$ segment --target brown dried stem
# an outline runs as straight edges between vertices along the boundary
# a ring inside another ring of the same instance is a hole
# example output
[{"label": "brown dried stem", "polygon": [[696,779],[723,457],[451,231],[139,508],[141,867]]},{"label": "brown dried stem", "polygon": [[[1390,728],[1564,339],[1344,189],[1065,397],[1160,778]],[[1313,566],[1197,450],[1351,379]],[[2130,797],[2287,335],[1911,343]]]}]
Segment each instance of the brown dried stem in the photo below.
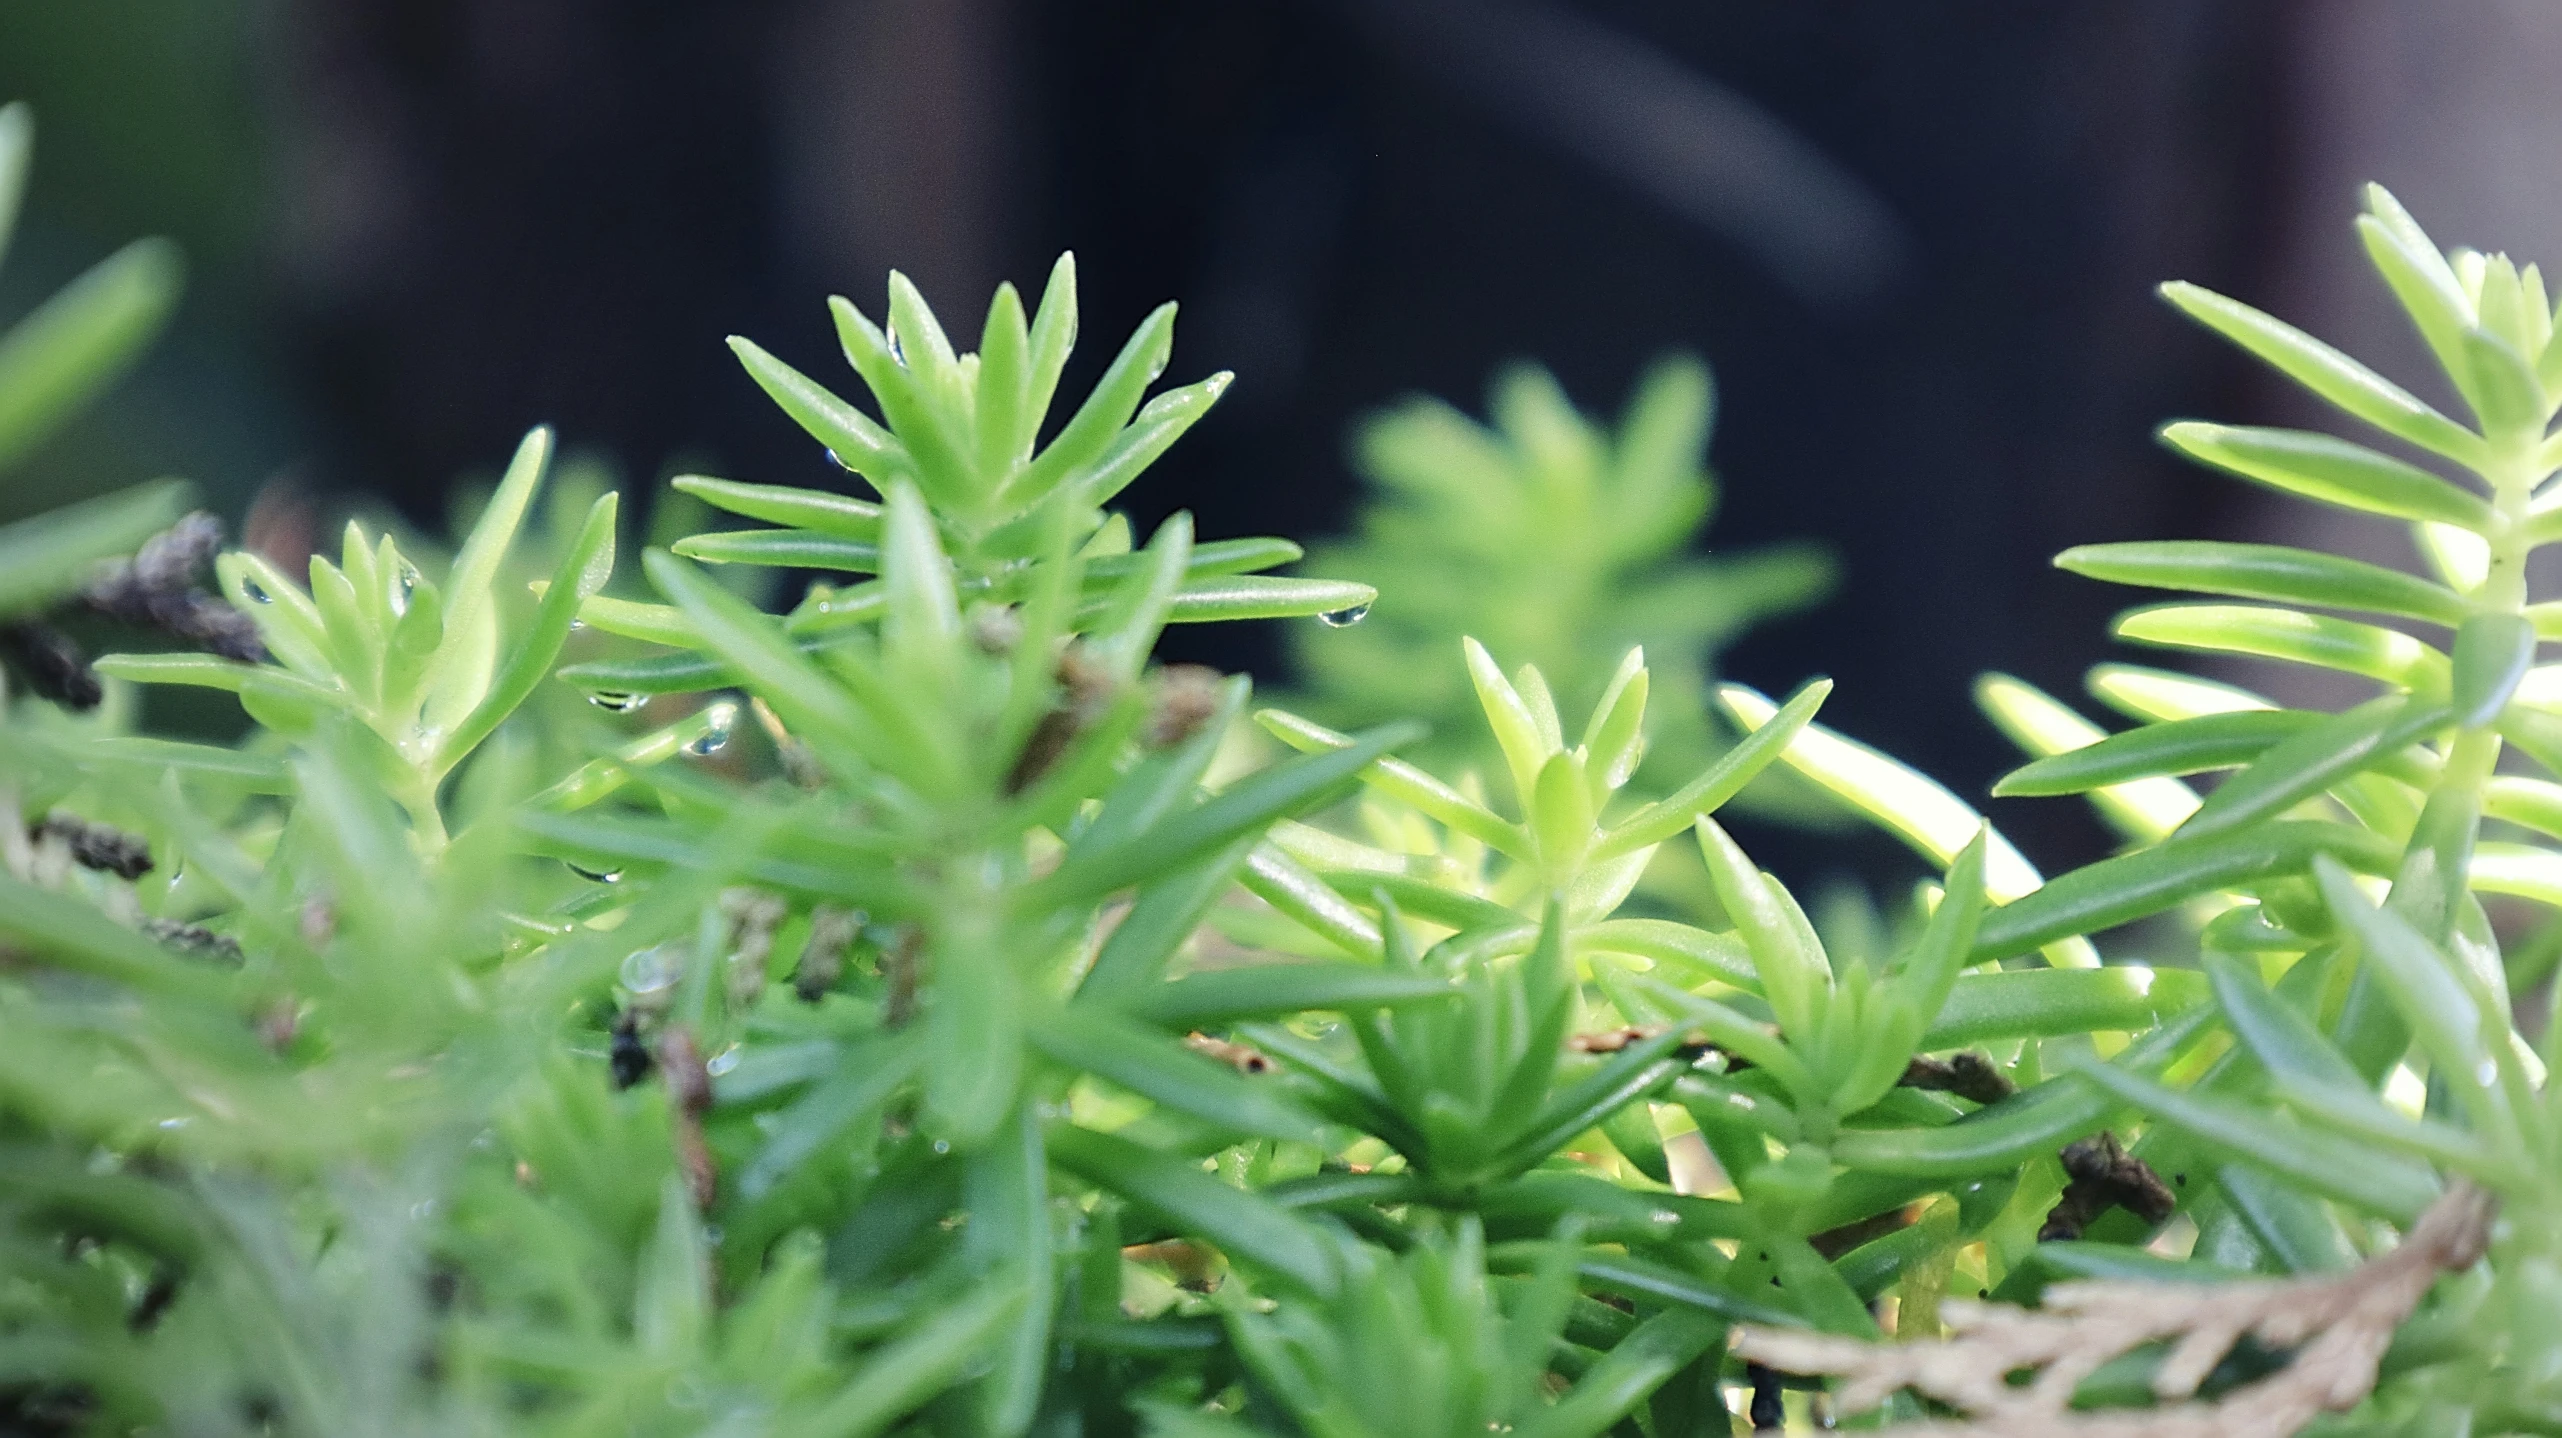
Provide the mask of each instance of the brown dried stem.
[{"label": "brown dried stem", "polygon": [[[2347,1273],[2313,1278],[2205,1284],[2077,1282],[2048,1287],[2041,1310],[1947,1300],[1942,1309],[1953,1336],[1941,1341],[1886,1345],[1793,1330],[1740,1327],[1731,1341],[1737,1357],[1782,1372],[1843,1377],[1842,1402],[1849,1411],[1868,1410],[1904,1388],[1959,1411],[1960,1419],[1908,1425],[1902,1430],[1942,1438],[2284,1438],[2324,1412],[2351,1409],[2371,1391],[2386,1346],[2441,1273],[2469,1267],[2483,1251],[2495,1206],[2479,1189],[2458,1183],[2426,1212],[2397,1248]],[[2170,1346],[2152,1380],[2161,1408],[2074,1411],[2070,1407],[2076,1388],[2112,1359],[2155,1343]],[[2212,1401],[2196,1400],[2196,1388],[2245,1337],[2293,1356],[2284,1368]],[[2035,1374],[2025,1385],[2009,1381],[2021,1369]]]}]

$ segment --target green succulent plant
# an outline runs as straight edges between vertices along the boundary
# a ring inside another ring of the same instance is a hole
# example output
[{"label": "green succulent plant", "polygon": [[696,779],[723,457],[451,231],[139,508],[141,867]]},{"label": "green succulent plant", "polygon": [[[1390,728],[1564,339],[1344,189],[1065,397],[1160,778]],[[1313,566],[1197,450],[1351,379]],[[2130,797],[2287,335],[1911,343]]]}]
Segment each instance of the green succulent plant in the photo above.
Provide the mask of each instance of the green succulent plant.
[{"label": "green succulent plant", "polygon": [[[886,324],[833,307],[867,410],[736,340],[747,374],[867,487],[862,495],[688,476],[678,490],[754,523],[645,550],[650,600],[617,590],[611,493],[540,562],[522,554],[551,439],[533,433],[447,564],[358,529],[302,583],[247,553],[214,560],[220,598],[194,587],[207,530],[158,488],[0,530],[0,620],[109,604],[205,651],[111,656],[94,710],[12,686],[0,746],[0,1428],[22,1432],[671,1434],[1694,1435],[1828,1422],[1853,1406],[1968,1433],[2556,1432],[2553,1043],[2515,1022],[2562,945],[2517,937],[2516,905],[2562,903],[2561,705],[2524,559],[2562,531],[2556,317],[2534,268],[2435,247],[2378,191],[2360,233],[2476,419],[2467,427],[2257,310],[2180,286],[2178,305],[2426,460],[2316,434],[2177,424],[2169,442],[2243,478],[2414,526],[2428,576],[2276,546],[2149,542],[2070,551],[2080,573],[2212,597],[2129,614],[2121,638],[2345,669],[2380,695],[2332,715],[2166,671],[2105,665],[2092,684],[2122,730],[1997,675],[1978,697],[2032,757],[1998,792],[2089,795],[2126,848],[2050,879],[1949,788],[1816,721],[1830,685],[1714,691],[1734,742],[1663,742],[1701,709],[1705,647],[1755,595],[1802,594],[1815,569],[1774,558],[1761,586],[1673,560],[1703,512],[1704,378],[1661,370],[1615,436],[1586,425],[1542,380],[1508,382],[1498,440],[1441,411],[1409,411],[1371,441],[1418,505],[1355,548],[1423,589],[1271,575],[1300,556],[1284,540],[1198,540],[1182,514],[1140,542],[1108,505],[1217,396],[1223,377],[1147,397],[1171,355],[1172,309],[1152,314],[1072,414],[1049,418],[1076,323],[1066,260],[1032,313],[1001,288],[972,355],[895,276]],[[1744,785],[1782,766],[1910,844],[1914,895],[1858,922],[1815,917],[1724,822]],[[1291,618],[1330,655],[1316,718],[1252,705],[1251,682],[1151,659],[1170,622]],[[236,693],[254,730],[229,746],[134,735],[128,685],[144,680]],[[1547,532],[1573,600],[1460,582]],[[0,373],[0,415],[99,369],[76,343]],[[722,565],[825,575],[776,615],[720,581]],[[1249,711],[1283,753],[1256,763],[1227,745]],[[0,113],[0,179],[16,173],[24,133]],[[1697,880],[1631,897],[1649,866]],[[1360,630],[1307,623],[1379,602]],[[1357,678],[1382,654],[1407,688]]]}]

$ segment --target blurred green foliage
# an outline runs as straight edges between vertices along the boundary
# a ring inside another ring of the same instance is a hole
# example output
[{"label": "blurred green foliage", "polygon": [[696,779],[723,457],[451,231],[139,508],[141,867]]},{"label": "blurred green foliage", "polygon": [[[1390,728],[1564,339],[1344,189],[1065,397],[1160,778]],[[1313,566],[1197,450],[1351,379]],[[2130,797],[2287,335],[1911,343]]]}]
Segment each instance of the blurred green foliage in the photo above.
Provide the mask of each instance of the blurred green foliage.
[{"label": "blurred green foliage", "polygon": [[1831,563],[1809,544],[1701,556],[1692,548],[1716,510],[1717,481],[1704,465],[1715,401],[1707,369],[1691,358],[1667,358],[1643,375],[1614,429],[1577,411],[1547,371],[1526,365],[1505,371],[1493,384],[1485,426],[1436,399],[1412,398],[1362,424],[1352,444],[1356,466],[1374,489],[1351,539],[1316,547],[1315,567],[1377,584],[1382,600],[1356,629],[1295,631],[1291,645],[1315,714],[1341,725],[1417,716],[1434,724],[1425,755],[1459,763],[1485,756],[1468,685],[1450,661],[1461,635],[1472,635],[1511,661],[1536,664],[1569,708],[1592,703],[1628,647],[1643,646],[1655,683],[1654,779],[1673,783],[1720,748],[1707,695],[1718,652],[1757,621],[1808,606],[1831,588]]}]

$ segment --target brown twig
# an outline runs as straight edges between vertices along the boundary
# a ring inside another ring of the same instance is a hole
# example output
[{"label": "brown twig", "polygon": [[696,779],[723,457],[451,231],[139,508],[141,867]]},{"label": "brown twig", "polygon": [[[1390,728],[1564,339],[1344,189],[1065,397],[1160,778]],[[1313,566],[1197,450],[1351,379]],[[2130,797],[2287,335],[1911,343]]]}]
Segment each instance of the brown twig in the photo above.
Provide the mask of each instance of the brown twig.
[{"label": "brown twig", "polygon": [[921,929],[912,924],[902,929],[896,943],[882,955],[882,965],[885,988],[882,1016],[884,1026],[893,1029],[904,1027],[914,1016],[918,1000],[923,952],[923,935]]},{"label": "brown twig", "polygon": [[[2495,1204],[2483,1191],[2459,1183],[2432,1205],[2396,1249],[2341,1275],[2217,1284],[2078,1282],[2050,1286],[2040,1311],[1948,1299],[1942,1309],[1953,1336],[1936,1342],[1881,1344],[1801,1331],[1739,1326],[1730,1345],[1738,1358],[1783,1372],[1843,1377],[1842,1403],[1851,1412],[1872,1408],[1904,1388],[1959,1411],[1960,1419],[1908,1425],[1903,1431],[1948,1438],[2286,1438],[2326,1411],[2345,1411],[2371,1391],[2385,1347],[2442,1273],[2470,1267],[2485,1247]],[[2106,1362],[2153,1343],[2170,1345],[2151,1382],[2160,1408],[2072,1411],[2075,1390]],[[2199,1385],[2244,1337],[2293,1356],[2283,1368],[2210,1402],[2195,1399]],[[2024,1369],[2035,1375],[2024,1385],[2010,1379]]]},{"label": "brown twig", "polygon": [[146,918],[142,924],[142,931],[151,938],[190,957],[215,959],[234,964],[244,962],[243,951],[236,940],[200,925],[160,918]]},{"label": "brown twig", "polygon": [[199,587],[194,576],[212,559],[222,542],[222,523],[208,512],[196,511],[144,543],[131,559],[108,566],[81,596],[90,607],[113,618],[162,631],[212,653],[242,662],[261,663],[268,657],[254,621],[221,597]]},{"label": "brown twig", "polygon": [[104,824],[100,824],[60,811],[54,811],[29,829],[32,840],[55,839],[64,844],[73,860],[85,868],[114,874],[129,881],[138,880],[154,867],[146,842],[140,838]]},{"label": "brown twig", "polygon": [[1274,1065],[1268,1056],[1249,1046],[1209,1036],[1196,1031],[1189,1034],[1184,1042],[1187,1049],[1230,1065],[1246,1075],[1259,1075],[1270,1071]]},{"label": "brown twig", "polygon": [[763,992],[776,931],[789,911],[782,897],[750,886],[736,886],[722,890],[717,901],[720,912],[729,925],[732,950],[726,962],[726,988],[731,1004],[742,1009],[751,1005]]},{"label": "brown twig", "polygon": [[1113,671],[1090,656],[1082,644],[1071,644],[1060,655],[1054,672],[1062,691],[1054,707],[1044,714],[1024,744],[1004,783],[1007,794],[1016,794],[1028,788],[1052,767],[1078,736],[1106,711],[1119,688]]},{"label": "brown twig", "polygon": [[690,1028],[681,1024],[668,1027],[658,1047],[659,1064],[665,1077],[676,1158],[681,1173],[698,1210],[708,1211],[717,1195],[718,1171],[704,1132],[703,1119],[712,1102],[711,1079],[702,1054]]},{"label": "brown twig", "polygon": [[1973,1102],[1987,1106],[2013,1096],[2017,1091],[2015,1084],[1985,1055],[1974,1051],[1960,1051],[1944,1061],[1924,1056],[1914,1058],[1899,1081],[1902,1086],[1925,1090],[1949,1092]]},{"label": "brown twig", "polygon": [[34,694],[79,711],[93,710],[103,697],[103,683],[92,667],[88,655],[75,640],[49,624],[36,620],[21,620],[0,626],[0,656]]},{"label": "brown twig", "polygon": [[2038,1231],[2039,1241],[2076,1239],[2112,1207],[2121,1207],[2152,1225],[2166,1221],[2176,1208],[2176,1195],[2145,1162],[2126,1153],[2111,1133],[2104,1131],[2066,1146],[2059,1156],[2070,1181]]},{"label": "brown twig", "polygon": [[794,993],[805,1003],[816,1004],[840,980],[850,951],[867,918],[863,912],[820,903],[811,910],[808,933],[794,972]]}]

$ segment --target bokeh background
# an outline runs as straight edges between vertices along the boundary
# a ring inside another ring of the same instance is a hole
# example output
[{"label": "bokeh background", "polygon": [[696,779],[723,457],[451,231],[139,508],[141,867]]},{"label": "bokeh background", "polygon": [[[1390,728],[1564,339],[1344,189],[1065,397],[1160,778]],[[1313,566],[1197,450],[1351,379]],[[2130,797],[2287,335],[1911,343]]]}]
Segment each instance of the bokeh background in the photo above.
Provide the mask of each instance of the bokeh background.
[{"label": "bokeh background", "polygon": [[[192,266],[181,320],[145,366],[0,491],[9,514],[158,473],[188,474],[235,521],[260,497],[364,495],[433,526],[457,477],[488,472],[537,419],[642,490],[678,466],[779,483],[828,483],[823,457],[736,372],[720,338],[743,331],[812,373],[838,372],[820,297],[842,291],[874,305],[892,264],[971,317],[996,279],[1034,282],[1062,247],[1081,255],[1086,335],[1117,337],[1162,298],[1185,301],[1174,377],[1238,370],[1231,397],[1132,494],[1141,521],[1186,504],[1209,534],[1335,532],[1356,496],[1342,441],[1356,417],[1412,390],[1475,406],[1499,362],[1535,356],[1588,408],[1614,409],[1644,362],[1670,347],[1704,354],[1720,377],[1718,545],[1813,536],[1835,549],[1846,580],[1826,606],[1755,634],[1726,668],[1771,690],[1823,671],[1842,681],[1827,717],[1975,795],[2011,758],[1967,701],[1972,674],[1997,667],[2071,694],[2128,595],[2051,571],[2046,557],[2074,541],[2182,535],[2306,538],[2305,517],[2169,461],[2149,436],[2170,415],[2304,421],[2273,384],[2173,320],[2149,287],[2184,276],[2282,312],[2434,393],[2346,236],[2357,180],[2386,181],[2442,239],[2561,258],[2562,8],[2543,0],[1752,0],[1088,0],[0,0],[0,97],[35,101],[40,135],[28,219],[0,288],[9,317],[129,236],[172,235]],[[2000,810],[2031,852],[2060,863],[2097,852],[2073,805]],[[1192,655],[1283,679],[1273,636],[1246,632]],[[2317,540],[2407,560],[2393,532],[2350,529]]]}]

